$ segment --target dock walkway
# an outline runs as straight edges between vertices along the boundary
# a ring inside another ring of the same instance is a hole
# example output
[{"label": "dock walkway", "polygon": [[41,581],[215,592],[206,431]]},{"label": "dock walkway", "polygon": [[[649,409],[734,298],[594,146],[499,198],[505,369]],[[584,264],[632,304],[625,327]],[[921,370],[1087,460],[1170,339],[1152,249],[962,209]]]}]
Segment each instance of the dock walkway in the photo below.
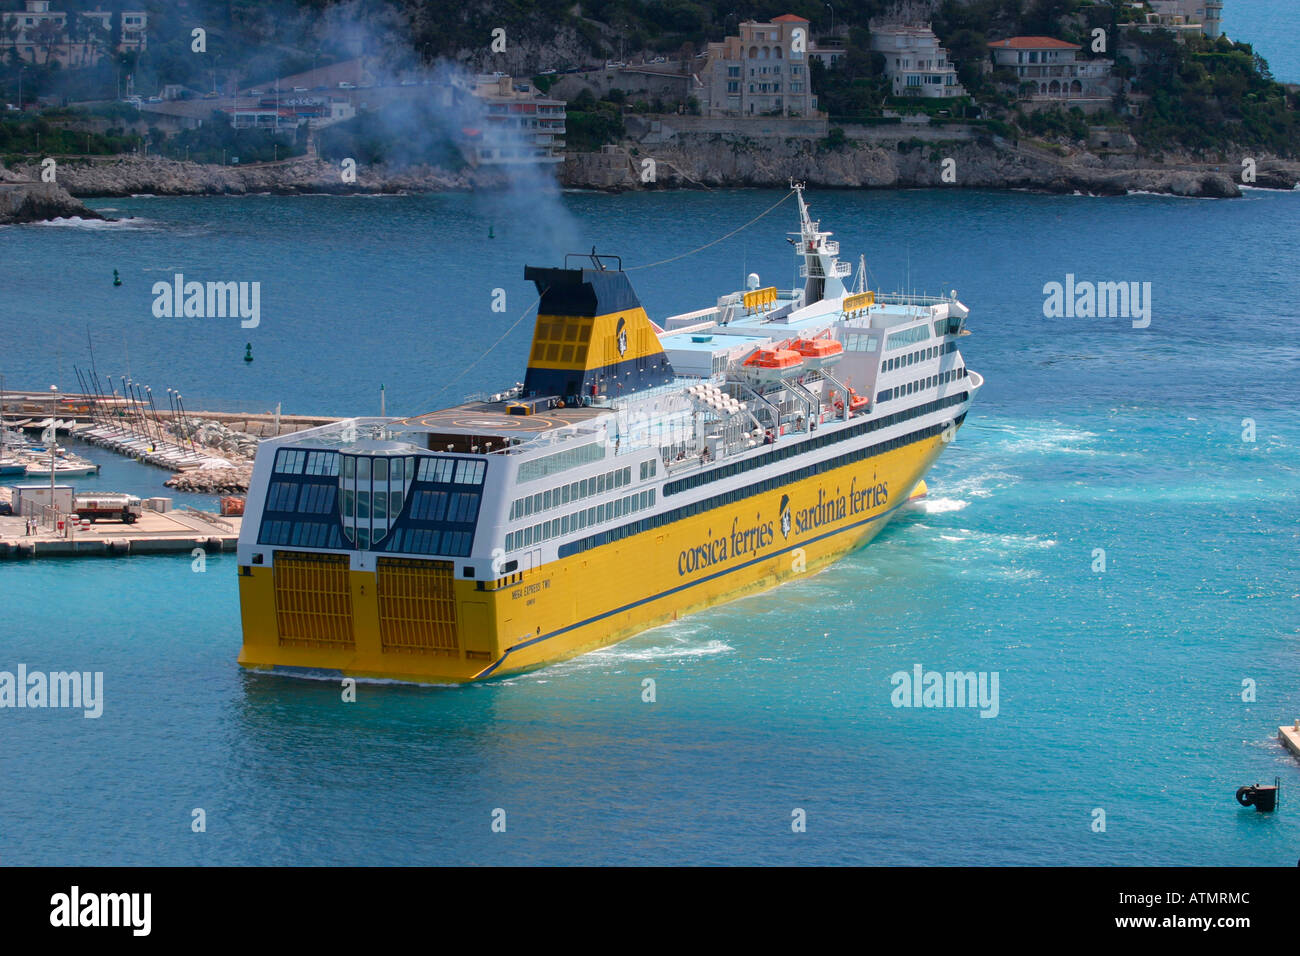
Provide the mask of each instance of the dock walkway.
[{"label": "dock walkway", "polygon": [[106,521],[92,523],[88,528],[76,527],[67,535],[53,532],[46,526],[35,536],[25,536],[25,517],[0,517],[0,560],[49,557],[104,556],[190,552],[197,547],[209,552],[234,550],[242,521],[240,517],[220,517],[213,515],[206,519],[184,511],[157,512],[145,511],[135,524]]}]

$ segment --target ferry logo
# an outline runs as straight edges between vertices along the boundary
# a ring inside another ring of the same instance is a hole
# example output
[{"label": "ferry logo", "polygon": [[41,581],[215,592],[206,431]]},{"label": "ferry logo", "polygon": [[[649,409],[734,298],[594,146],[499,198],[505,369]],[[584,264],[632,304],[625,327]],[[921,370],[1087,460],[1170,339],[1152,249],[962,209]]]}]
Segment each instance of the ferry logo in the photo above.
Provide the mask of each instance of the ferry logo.
[{"label": "ferry logo", "polygon": [[628,340],[625,319],[620,317],[618,321],[616,337],[616,345],[621,359],[625,355],[628,345]]},{"label": "ferry logo", "polygon": [[787,540],[792,526],[792,518],[789,503],[790,500],[788,495],[783,495],[779,506],[780,522],[780,528],[783,535],[783,539]]}]

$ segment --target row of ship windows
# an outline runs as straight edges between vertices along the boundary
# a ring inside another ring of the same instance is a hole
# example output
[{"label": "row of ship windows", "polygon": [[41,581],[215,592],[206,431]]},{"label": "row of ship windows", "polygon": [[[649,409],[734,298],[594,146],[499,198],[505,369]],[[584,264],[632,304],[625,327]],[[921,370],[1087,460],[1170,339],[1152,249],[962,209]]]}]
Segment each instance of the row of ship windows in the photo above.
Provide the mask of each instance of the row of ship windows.
[{"label": "row of ship windows", "polygon": [[602,459],[606,456],[604,442],[594,441],[586,444],[571,448],[539,458],[523,462],[519,467],[516,480],[522,483],[555,474],[565,470]]},{"label": "row of ship windows", "polygon": [[296,546],[339,549],[342,545],[341,536],[337,524],[332,523],[278,520],[265,520],[262,525],[259,537],[259,543],[269,545],[292,545]]},{"label": "row of ship windows", "polygon": [[275,471],[284,474],[300,474],[338,476],[339,457],[336,452],[310,452],[300,449],[281,449],[277,455]]},{"label": "row of ship windows", "polygon": [[393,532],[386,544],[384,550],[398,552],[458,556],[469,556],[472,547],[473,533],[464,531],[442,531],[429,529],[407,528],[399,528]]},{"label": "row of ship windows", "polygon": [[[541,512],[624,486],[631,483],[631,467],[626,467],[574,482],[513,500],[508,519],[513,520]],[[643,479],[645,476],[645,464],[641,467]]]},{"label": "row of ship windows", "polygon": [[366,491],[354,492],[349,489],[344,489],[342,501],[342,512],[346,524],[353,524],[352,518],[359,518],[363,520],[374,518],[385,522],[390,517],[395,518],[401,513],[403,502],[403,493],[399,491],[384,492],[380,491],[373,492]]},{"label": "row of ship windows", "polygon": [[276,481],[271,483],[265,506],[267,511],[284,512],[299,512],[311,514],[325,514],[334,510],[337,485],[321,483],[302,483],[291,481]]},{"label": "row of ship windows", "polygon": [[933,387],[963,378],[965,374],[964,368],[958,367],[932,376],[879,392],[876,400],[878,404],[909,395],[927,388]]},{"label": "row of ship windows", "polygon": [[422,458],[417,476],[420,481],[436,483],[481,484],[484,479],[486,462],[467,459],[453,459],[436,456]]},{"label": "row of ship windows", "polygon": [[[455,556],[467,556],[471,553],[473,532],[414,528],[399,528],[392,533],[382,549],[387,551]],[[339,549],[345,547],[337,525],[330,523],[282,520],[268,520],[263,522],[259,537],[259,544]],[[365,551],[370,545],[368,529],[358,529],[358,546]]]},{"label": "row of ship windows", "polygon": [[[394,480],[408,480],[416,475],[416,456],[405,457],[340,455],[334,451],[320,452],[299,449],[283,449],[278,452],[275,468],[276,473],[339,476],[341,457],[343,478],[365,480],[373,477],[376,481]],[[481,461],[434,456],[422,456],[418,468],[418,480],[437,483],[482,484],[487,463]]]},{"label": "row of ship windows", "polygon": [[[422,490],[416,492],[412,497],[410,512],[408,517],[412,520],[421,521],[471,523],[476,520],[480,495],[474,492],[450,493],[439,491]],[[392,515],[396,516],[398,512],[394,511]]]},{"label": "row of ship windows", "polygon": [[931,339],[931,330],[929,324],[923,324],[903,331],[892,333],[887,337],[885,351],[891,351],[902,346]]},{"label": "row of ship windows", "polygon": [[921,350],[886,360],[882,365],[882,372],[887,372],[956,351],[957,347],[957,342],[948,342],[943,345]]},{"label": "row of ship windows", "polygon": [[506,551],[510,552],[535,545],[555,537],[566,535],[606,521],[615,519],[654,506],[655,500],[655,491],[651,489],[598,505],[507,534],[506,539]]},{"label": "row of ship windows", "polygon": [[824,432],[806,440],[789,442],[768,452],[746,460],[716,468],[667,483],[664,487],[664,495],[670,495],[704,484],[728,478],[745,471],[764,466],[835,443],[847,440],[863,433],[883,429],[910,419],[959,404],[968,398],[968,393],[962,393],[929,402],[886,416],[870,419],[829,432]]},{"label": "row of ship windows", "polygon": [[[820,462],[731,491],[689,504],[560,546],[557,556],[564,558],[628,537],[641,534],[691,516],[707,512],[843,466],[863,459],[884,453],[914,442],[942,434],[948,424],[942,423],[929,426],[914,432]],[[964,412],[955,418],[954,424],[960,426],[966,417]]]}]

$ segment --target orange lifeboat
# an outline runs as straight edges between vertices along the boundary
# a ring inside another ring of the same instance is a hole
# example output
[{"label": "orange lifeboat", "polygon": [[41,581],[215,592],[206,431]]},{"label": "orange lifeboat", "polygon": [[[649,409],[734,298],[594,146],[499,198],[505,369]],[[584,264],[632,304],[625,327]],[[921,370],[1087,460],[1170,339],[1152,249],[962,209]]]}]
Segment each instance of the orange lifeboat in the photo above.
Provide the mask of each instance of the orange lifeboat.
[{"label": "orange lifeboat", "polygon": [[803,357],[798,351],[780,346],[770,348],[759,348],[746,359],[742,366],[752,375],[763,381],[775,380],[794,374],[803,367]]},{"label": "orange lifeboat", "polygon": [[[866,409],[869,404],[869,398],[864,396],[860,396],[850,385],[849,390],[849,405],[850,413],[855,413]],[[832,392],[830,397],[834,407],[838,412],[842,412],[844,408],[844,403],[842,399],[837,398],[837,393]]]},{"label": "orange lifeboat", "polygon": [[837,361],[842,357],[844,349],[841,343],[829,337],[817,337],[815,338],[801,338],[794,340],[790,347],[801,355],[805,363],[811,368],[819,368]]}]

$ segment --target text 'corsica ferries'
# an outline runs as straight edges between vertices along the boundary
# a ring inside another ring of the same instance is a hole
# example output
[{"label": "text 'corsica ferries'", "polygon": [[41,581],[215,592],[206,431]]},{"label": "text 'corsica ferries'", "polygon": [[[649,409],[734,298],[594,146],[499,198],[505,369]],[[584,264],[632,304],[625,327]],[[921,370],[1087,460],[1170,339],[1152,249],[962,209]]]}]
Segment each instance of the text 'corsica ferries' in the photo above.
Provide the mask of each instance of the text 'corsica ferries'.
[{"label": "text 'corsica ferries'", "polygon": [[865,268],[851,290],[852,267],[838,259],[838,244],[812,218],[796,185],[801,222],[796,247],[803,288],[783,292],[749,275],[746,290],[722,296],[715,305],[651,323],[617,257],[584,256],[577,267],[525,269],[541,294],[525,381],[502,393],[408,419],[355,418],[261,443],[237,552],[244,638],[240,662],[250,668],[430,682],[472,681],[536,667],[617,642],[646,628],[811,571],[868,542],[920,488],[923,476],[962,423],[982,378],[965,368],[958,345],[969,311],[955,298],[879,294],[865,289]]}]

